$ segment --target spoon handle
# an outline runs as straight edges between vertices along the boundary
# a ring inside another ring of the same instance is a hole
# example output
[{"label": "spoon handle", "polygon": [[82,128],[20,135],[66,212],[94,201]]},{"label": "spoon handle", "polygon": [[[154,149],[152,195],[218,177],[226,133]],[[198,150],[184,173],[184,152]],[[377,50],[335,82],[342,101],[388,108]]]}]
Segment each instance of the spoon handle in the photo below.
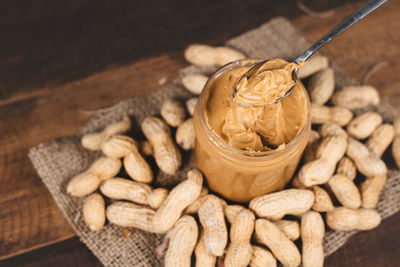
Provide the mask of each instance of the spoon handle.
[{"label": "spoon handle", "polygon": [[306,61],[312,54],[320,48],[332,40],[338,35],[357,22],[373,11],[388,0],[370,0],[364,5],[359,9],[351,15],[345,19],[333,29],[315,43],[301,55],[297,59],[293,60],[298,64],[302,61]]}]

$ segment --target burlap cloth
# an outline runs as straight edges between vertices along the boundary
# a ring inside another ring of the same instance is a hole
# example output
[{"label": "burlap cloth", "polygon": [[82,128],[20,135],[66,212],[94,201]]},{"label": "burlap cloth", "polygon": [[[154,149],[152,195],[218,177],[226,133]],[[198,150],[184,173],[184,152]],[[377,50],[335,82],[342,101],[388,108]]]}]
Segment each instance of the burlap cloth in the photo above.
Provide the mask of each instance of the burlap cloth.
[{"label": "burlap cloth", "polygon": [[[132,229],[132,235],[128,238],[122,238],[121,233],[121,228],[113,225],[107,225],[101,231],[93,232],[84,224],[81,213],[82,203],[83,198],[74,198],[66,194],[66,185],[70,178],[86,169],[94,159],[100,156],[100,152],[91,152],[81,148],[80,139],[83,134],[99,130],[109,124],[118,120],[127,115],[132,118],[134,127],[132,134],[137,139],[143,138],[140,132],[139,124],[146,116],[158,114],[162,102],[170,97],[184,99],[188,99],[191,95],[181,86],[179,77],[172,82],[160,88],[155,92],[147,96],[136,97],[123,101],[112,107],[102,111],[93,119],[77,134],[73,136],[38,145],[30,150],[29,156],[39,175],[50,192],[61,210],[82,241],[99,259],[106,266],[162,266],[162,259],[158,259],[154,253],[154,249],[161,241],[163,236]],[[271,58],[276,57],[288,59],[292,59],[302,53],[309,44],[301,33],[296,30],[285,18],[276,18],[261,26],[228,41],[227,45],[234,47],[246,53],[249,57],[258,58]],[[380,199],[377,209],[384,219],[397,212],[400,207],[400,171],[391,169],[389,173],[389,178]],[[335,251],[345,243],[348,238],[357,232],[336,232],[328,231],[325,240],[325,252],[327,256]],[[184,170],[174,177],[157,174],[157,184],[167,185],[175,183],[184,178]],[[336,73],[336,83],[339,88],[345,85],[356,83],[339,69],[334,66]],[[377,109],[384,115],[385,121],[391,121],[393,117],[391,108],[381,104]],[[182,70],[180,74],[199,72],[211,72],[211,69],[201,69],[191,66]],[[186,169],[190,160],[191,154],[184,154]]]}]

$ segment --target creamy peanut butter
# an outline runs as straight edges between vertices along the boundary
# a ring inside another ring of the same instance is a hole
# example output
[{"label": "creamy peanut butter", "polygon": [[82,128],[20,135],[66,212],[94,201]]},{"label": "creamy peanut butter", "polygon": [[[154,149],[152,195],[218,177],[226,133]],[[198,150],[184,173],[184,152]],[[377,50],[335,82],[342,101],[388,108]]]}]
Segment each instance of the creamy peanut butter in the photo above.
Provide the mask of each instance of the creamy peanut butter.
[{"label": "creamy peanut butter", "polygon": [[[199,99],[194,116],[194,126],[196,134],[196,142],[194,151],[196,165],[203,173],[210,189],[233,201],[246,202],[255,197],[284,188],[293,176],[309,138],[311,129],[310,116],[310,105],[306,90],[299,80],[292,93],[287,97],[278,103],[254,108],[246,108],[238,104],[232,97],[234,87],[240,78],[257,60],[247,59],[229,64],[220,69],[210,77]],[[282,81],[283,87],[275,86],[275,90],[285,91],[290,82],[280,77],[278,84]],[[272,60],[278,63],[284,68],[288,63],[281,60]],[[265,151],[272,150],[267,153],[247,153],[255,151]],[[268,93],[267,88],[260,87],[260,92]],[[269,83],[260,79],[256,84]],[[272,74],[265,74],[264,78],[270,75],[275,77],[275,70]],[[242,149],[239,151],[233,147]]]},{"label": "creamy peanut butter", "polygon": [[[282,148],[299,134],[306,121],[307,111],[304,93],[297,83],[291,95],[277,103],[269,104],[283,95],[295,84],[291,75],[293,69],[300,67],[294,63],[289,63],[281,59],[272,59],[263,65],[257,73],[248,79],[242,79],[235,101],[232,96],[234,88],[241,77],[249,68],[243,67],[227,71],[214,80],[210,88],[204,114],[208,124],[214,132],[231,145],[240,149],[250,151],[263,151]],[[256,107],[243,107],[237,103],[242,103],[246,106],[258,106]]]},{"label": "creamy peanut butter", "polygon": [[268,104],[272,104],[275,100],[284,96],[286,92],[290,90],[295,84],[292,78],[292,73],[294,69],[301,67],[295,63],[289,63],[281,59],[274,59],[268,61],[260,66],[255,73],[254,73],[249,77],[243,77],[239,82],[237,86],[238,90],[235,95],[236,102],[244,106],[263,106]]}]

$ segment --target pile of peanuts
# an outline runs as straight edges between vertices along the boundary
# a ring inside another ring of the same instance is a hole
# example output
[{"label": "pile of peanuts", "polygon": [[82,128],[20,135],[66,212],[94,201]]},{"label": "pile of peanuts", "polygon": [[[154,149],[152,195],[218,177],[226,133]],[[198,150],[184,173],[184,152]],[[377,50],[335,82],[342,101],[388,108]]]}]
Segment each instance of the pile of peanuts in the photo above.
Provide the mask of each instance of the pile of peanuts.
[{"label": "pile of peanuts", "polygon": [[[369,111],[353,117],[353,110],[380,103],[376,88],[368,86],[356,86],[346,87],[334,92],[334,74],[326,57],[316,56],[311,58],[299,73],[301,79],[310,77],[307,87],[312,101],[311,119],[316,131],[312,131],[303,159],[304,163],[288,189],[256,197],[246,205],[230,204],[223,199],[211,193],[203,183],[203,176],[199,170],[193,169],[187,173],[187,178],[170,190],[163,188],[152,188],[153,172],[145,158],[152,156],[161,171],[173,176],[181,166],[181,150],[194,149],[195,135],[192,117],[197,98],[190,98],[185,105],[175,100],[167,100],[160,109],[161,117],[148,117],[141,122],[141,130],[148,141],[138,142],[125,134],[131,129],[131,121],[127,118],[108,126],[101,132],[84,135],[81,141],[83,147],[90,150],[101,150],[105,156],[98,159],[84,172],[72,178],[67,187],[67,192],[74,197],[86,197],[83,204],[83,219],[91,231],[100,230],[107,222],[123,227],[122,236],[130,236],[127,228],[132,227],[154,233],[165,233],[165,250],[156,252],[163,255],[165,266],[191,266],[191,254],[195,254],[196,266],[277,266],[277,260],[285,266],[323,266],[324,257],[323,244],[326,224],[330,229],[338,231],[367,230],[377,227],[382,217],[374,210],[387,177],[387,167],[380,157],[392,142],[393,157],[400,167],[400,118],[392,125],[384,122],[378,113]],[[244,54],[227,47],[213,47],[197,44],[186,49],[185,56],[192,64],[203,66],[219,66],[236,59],[244,58]],[[208,77],[196,74],[184,77],[181,82],[193,94],[199,95]],[[116,177],[123,166],[129,178]],[[358,172],[364,177],[358,187],[354,181]],[[301,253],[294,241],[301,238]],[[170,127],[176,128],[175,141],[172,137]],[[112,200],[110,205],[105,206],[105,197]]]}]

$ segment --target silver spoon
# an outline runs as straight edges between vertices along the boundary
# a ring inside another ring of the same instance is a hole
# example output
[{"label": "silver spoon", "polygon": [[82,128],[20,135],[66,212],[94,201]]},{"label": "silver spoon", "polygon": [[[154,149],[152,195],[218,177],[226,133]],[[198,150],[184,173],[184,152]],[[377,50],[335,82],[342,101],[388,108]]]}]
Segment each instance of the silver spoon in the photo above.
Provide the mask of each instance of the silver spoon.
[{"label": "silver spoon", "polygon": [[[360,20],[373,11],[388,0],[370,0],[364,5],[359,9],[351,15],[345,19],[333,29],[316,42],[294,61],[295,63],[299,64],[303,61],[305,61],[319,49],[339,35],[348,28]],[[256,73],[263,64],[269,60],[265,60],[260,62],[256,64],[247,71],[239,80],[234,89],[233,94],[234,99],[240,106],[245,107],[257,107],[257,105],[245,105],[236,101],[236,94],[239,89],[239,84],[242,79],[251,77],[255,73]],[[269,104],[277,103],[291,94],[295,87],[298,79],[298,73],[299,69],[297,68],[292,71],[292,78],[295,83],[285,94],[284,96],[277,99],[270,103]]]}]

